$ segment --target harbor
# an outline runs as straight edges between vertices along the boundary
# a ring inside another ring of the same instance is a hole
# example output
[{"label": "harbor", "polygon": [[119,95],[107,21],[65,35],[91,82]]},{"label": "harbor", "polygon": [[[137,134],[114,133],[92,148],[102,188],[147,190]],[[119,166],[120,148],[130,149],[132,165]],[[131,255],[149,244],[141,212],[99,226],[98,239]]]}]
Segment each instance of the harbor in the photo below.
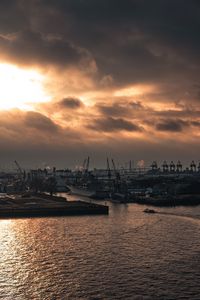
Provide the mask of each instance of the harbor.
[{"label": "harbor", "polygon": [[159,166],[155,160],[149,167],[140,166],[134,168],[130,161],[129,168],[116,167],[116,164],[113,159],[106,159],[106,168],[98,169],[90,167],[90,158],[88,157],[78,169],[68,169],[70,168],[58,169],[55,167],[50,168],[25,170],[15,160],[15,164],[17,168],[15,172],[0,172],[0,192],[8,195],[22,193],[44,193],[53,196],[63,192],[81,197],[83,196],[100,202],[105,201],[109,201],[117,203],[131,203],[146,204],[156,206],[198,205],[200,204],[200,163],[191,162],[189,166],[185,166],[179,161],[175,164],[172,160],[169,164],[165,161]]}]

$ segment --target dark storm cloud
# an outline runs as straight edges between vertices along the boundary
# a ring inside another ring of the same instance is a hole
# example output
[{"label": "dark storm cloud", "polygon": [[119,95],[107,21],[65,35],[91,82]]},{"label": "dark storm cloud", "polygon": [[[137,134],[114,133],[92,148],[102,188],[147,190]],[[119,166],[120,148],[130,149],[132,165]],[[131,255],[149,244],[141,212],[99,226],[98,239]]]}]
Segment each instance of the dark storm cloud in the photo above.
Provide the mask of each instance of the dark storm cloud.
[{"label": "dark storm cloud", "polygon": [[23,64],[38,64],[42,65],[49,64],[64,66],[63,67],[83,64],[84,66],[84,62],[90,59],[89,52],[83,49],[77,47],[68,41],[63,40],[56,37],[50,37],[42,35],[40,32],[36,32],[29,30],[25,30],[13,34],[12,36],[0,36],[0,50],[3,54],[2,53],[3,57],[7,58],[12,59]]},{"label": "dark storm cloud", "polygon": [[200,127],[200,121],[192,121],[191,124],[192,126],[196,127]]},{"label": "dark storm cloud", "polygon": [[10,0],[1,0],[0,3],[0,33],[2,33],[7,34],[12,33],[27,27],[29,26],[29,19],[27,18],[27,14],[23,11],[19,4],[20,4],[20,1]]},{"label": "dark storm cloud", "polygon": [[109,118],[105,118],[93,120],[93,124],[89,124],[87,127],[90,129],[97,131],[109,132],[124,131],[134,132],[141,131],[141,128],[136,125],[133,123],[122,118],[117,118],[107,117]]},{"label": "dark storm cloud", "polygon": [[53,148],[58,143],[62,143],[66,139],[67,141],[80,140],[80,133],[73,128],[68,126],[62,127],[55,123],[51,118],[46,116],[43,114],[33,111],[27,111],[27,112],[15,109],[8,111],[0,111],[0,141],[5,139],[13,141],[17,139],[17,143],[22,144],[25,142],[25,144],[38,144],[38,147],[43,144],[47,142],[47,145],[51,140]]},{"label": "dark storm cloud", "polygon": [[[200,2],[193,0],[120,0],[7,0],[0,0],[0,59],[24,65],[31,65],[56,67],[56,72],[50,68],[50,89],[54,99],[64,99],[58,102],[38,105],[40,113],[32,112],[0,113],[0,153],[6,157],[8,151],[12,151],[10,158],[14,157],[14,150],[19,149],[19,157],[24,158],[28,150],[30,156],[41,155],[44,159],[49,155],[49,160],[57,159],[64,162],[68,154],[68,162],[81,155],[94,151],[95,155],[104,156],[105,151],[120,153],[120,158],[132,155],[134,159],[154,159],[163,155],[172,157],[182,155],[195,154],[198,158],[200,146],[197,138],[199,129],[199,117],[200,83],[199,79],[200,63]],[[115,94],[120,88],[124,89],[135,84],[141,86],[141,93],[132,97],[123,94],[120,100]],[[90,99],[93,105],[83,105],[78,98],[87,97],[87,92],[92,92]],[[146,85],[154,88],[150,91],[142,90]],[[112,136],[115,143],[109,143]],[[100,96],[94,93],[103,91]],[[66,94],[74,96],[64,98]],[[161,133],[165,137],[160,140]],[[71,92],[74,86],[75,92]]]},{"label": "dark storm cloud", "polygon": [[108,105],[104,104],[99,104],[95,107],[103,114],[101,115],[117,117],[122,116],[127,116],[129,113],[128,107],[123,106],[119,104]]},{"label": "dark storm cloud", "polygon": [[12,40],[1,39],[0,44],[1,50],[16,58],[32,62],[49,63],[61,65],[79,65],[83,59],[89,66],[92,60],[96,61],[100,76],[111,75],[117,84],[140,82],[169,81],[174,78],[179,85],[183,77],[192,80],[199,71],[200,36],[198,28],[200,27],[200,5],[198,1],[189,1],[171,0],[167,1],[159,0],[148,1],[138,0],[113,1],[99,0],[78,1],[70,0],[51,0],[23,1],[17,0],[8,5],[4,0],[2,11],[6,13],[6,20],[2,21],[6,26],[1,26],[1,34],[16,34],[16,38]]},{"label": "dark storm cloud", "polygon": [[24,125],[29,127],[34,128],[38,130],[44,131],[53,132],[57,131],[59,128],[59,126],[54,123],[51,119],[39,113],[35,112],[28,112],[25,114],[25,118]]},{"label": "dark storm cloud", "polygon": [[85,105],[82,102],[82,101],[77,98],[67,97],[69,98],[65,98],[60,101],[59,104],[60,107],[66,109],[64,108],[71,109],[77,109],[82,107]]},{"label": "dark storm cloud", "polygon": [[[103,74],[111,74],[119,83],[126,82],[160,80],[165,80],[174,72],[173,76],[188,72],[186,76],[190,77],[197,67],[195,63],[199,62],[200,39],[198,29],[200,25],[200,9],[198,1],[187,1],[173,0],[165,1],[161,0],[147,1],[142,0],[110,1],[102,0],[90,1],[63,1],[46,1],[42,3],[60,11],[62,16],[66,16],[66,21],[65,25],[61,30],[63,34],[67,33],[68,37],[76,43],[89,50],[93,55],[100,69]],[[48,30],[46,25],[45,30]]]},{"label": "dark storm cloud", "polygon": [[142,104],[141,102],[133,101],[128,102],[128,100],[127,99],[120,103],[116,102],[115,102],[109,105],[105,103],[98,104],[97,103],[96,108],[102,115],[110,117],[130,117],[134,115],[136,113],[141,111],[145,111],[146,109]]},{"label": "dark storm cloud", "polygon": [[179,132],[183,131],[184,128],[189,126],[188,122],[181,120],[164,120],[156,124],[156,128],[158,131],[175,132]]},{"label": "dark storm cloud", "polygon": [[[159,138],[156,142],[149,139],[149,132],[144,131],[131,125],[130,122],[123,122],[126,120],[117,118],[116,122],[110,119],[97,122],[94,116],[89,122],[95,124],[93,130],[85,130],[82,125],[82,132],[75,130],[73,125],[69,127],[54,129],[57,125],[50,119],[41,114],[39,115],[34,112],[25,112],[18,110],[0,112],[0,154],[2,159],[1,164],[9,163],[16,159],[24,166],[43,166],[44,162],[51,166],[57,165],[61,168],[68,167],[74,167],[76,163],[80,163],[85,156],[90,155],[92,159],[92,167],[104,167],[106,154],[109,153],[119,162],[126,161],[127,157],[136,161],[143,159],[149,164],[156,159],[177,159],[187,160],[189,154],[195,159],[199,159],[199,153],[200,145],[196,136],[194,140],[192,136],[188,135],[190,146],[187,140],[178,141],[176,135],[174,139],[172,134],[167,135],[167,138],[162,140]],[[142,134],[147,134],[148,138],[147,140],[135,137],[131,133],[140,134],[140,130]],[[130,138],[123,135],[125,129],[130,134]],[[104,130],[108,135],[101,134]],[[109,125],[111,129],[108,131]],[[117,127],[116,131],[113,127]],[[105,136],[104,140],[101,136]]]},{"label": "dark storm cloud", "polygon": [[198,118],[200,116],[200,112],[199,108],[195,109],[186,109],[178,110],[172,109],[160,111],[152,111],[152,113],[153,115],[158,117],[173,118],[188,118],[192,119],[193,118]]}]

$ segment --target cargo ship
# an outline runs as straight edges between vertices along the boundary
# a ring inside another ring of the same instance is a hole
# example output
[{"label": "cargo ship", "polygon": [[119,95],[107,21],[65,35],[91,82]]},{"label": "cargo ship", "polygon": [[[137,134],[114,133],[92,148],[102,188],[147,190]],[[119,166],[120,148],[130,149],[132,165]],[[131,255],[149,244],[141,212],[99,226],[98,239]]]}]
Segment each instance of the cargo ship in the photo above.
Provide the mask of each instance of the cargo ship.
[{"label": "cargo ship", "polygon": [[70,185],[66,186],[70,189],[71,193],[72,194],[77,195],[94,199],[98,200],[102,200],[107,199],[111,197],[111,194],[108,189],[100,189],[102,188],[97,189],[90,187],[92,188],[89,188],[86,186]]},{"label": "cargo ship", "polygon": [[95,190],[91,190],[84,186],[83,186],[67,185],[67,186],[70,190],[70,191],[72,194],[86,197],[92,197],[92,194],[93,196],[96,192]]}]

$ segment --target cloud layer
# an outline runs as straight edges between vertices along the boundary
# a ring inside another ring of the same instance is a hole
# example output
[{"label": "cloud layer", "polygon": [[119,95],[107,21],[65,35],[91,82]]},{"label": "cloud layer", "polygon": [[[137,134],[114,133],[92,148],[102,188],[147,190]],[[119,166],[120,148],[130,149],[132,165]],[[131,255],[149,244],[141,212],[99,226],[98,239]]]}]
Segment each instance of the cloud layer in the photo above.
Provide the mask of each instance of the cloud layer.
[{"label": "cloud layer", "polygon": [[[104,0],[75,1],[71,0],[20,0],[6,1],[2,0],[0,4],[0,61],[17,65],[22,68],[35,68],[45,76],[45,87],[52,100],[48,103],[41,103],[32,106],[32,110],[28,111],[13,110],[0,112],[0,124],[1,156],[4,157],[6,152],[10,154],[7,159],[16,158],[25,162],[46,161],[61,165],[72,164],[88,154],[93,156],[97,165],[101,165],[106,156],[113,153],[119,160],[134,159],[143,159],[149,162],[156,159],[199,159],[200,95],[199,67],[200,37],[198,29],[200,25],[200,1],[162,0],[147,1],[143,0],[108,1]],[[29,153],[26,159],[24,153]]]}]

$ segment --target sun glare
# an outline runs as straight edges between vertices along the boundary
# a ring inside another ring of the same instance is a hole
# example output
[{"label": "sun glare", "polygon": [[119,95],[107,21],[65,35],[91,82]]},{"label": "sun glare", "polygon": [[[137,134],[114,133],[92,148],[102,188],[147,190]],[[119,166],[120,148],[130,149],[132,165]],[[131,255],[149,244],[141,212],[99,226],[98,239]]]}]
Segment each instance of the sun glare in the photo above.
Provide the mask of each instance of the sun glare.
[{"label": "sun glare", "polygon": [[48,96],[43,87],[44,81],[44,77],[35,70],[28,70],[19,68],[13,65],[7,64],[0,64],[0,109],[8,109],[17,108],[25,110],[32,108],[35,103],[42,102],[46,102],[50,101],[50,96]]}]

